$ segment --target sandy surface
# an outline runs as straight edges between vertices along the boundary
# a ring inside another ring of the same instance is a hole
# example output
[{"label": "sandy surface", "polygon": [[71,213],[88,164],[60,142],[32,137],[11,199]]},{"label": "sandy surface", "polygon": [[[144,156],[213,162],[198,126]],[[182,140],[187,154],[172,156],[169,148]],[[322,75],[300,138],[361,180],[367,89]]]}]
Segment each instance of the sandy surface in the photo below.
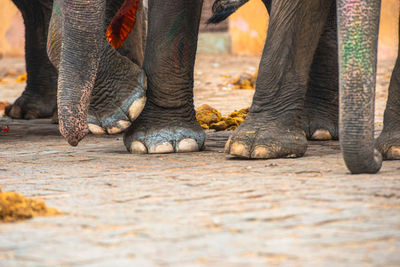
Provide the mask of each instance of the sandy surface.
[{"label": "sandy surface", "polygon": [[[109,266],[367,266],[400,266],[400,165],[399,161],[387,161],[379,174],[350,176],[344,165],[338,142],[311,142],[305,157],[297,159],[253,160],[239,160],[223,154],[223,147],[229,133],[208,133],[207,150],[200,153],[157,155],[130,155],[122,144],[122,136],[89,136],[76,148],[70,147],[58,133],[57,126],[50,124],[48,120],[14,121],[2,118],[0,122],[10,125],[11,132],[0,134],[0,186],[6,191],[16,190],[29,197],[44,199],[48,205],[64,212],[64,216],[36,219],[14,224],[0,224],[0,266],[52,266],[56,265]],[[195,100],[196,107],[207,102],[226,114],[250,104],[253,92],[246,90],[224,90],[228,74],[234,76],[257,67],[258,57],[200,56],[196,65]],[[391,63],[380,64],[378,79],[377,121],[382,121],[387,86],[390,76]],[[0,84],[0,100],[11,100],[19,95],[24,85],[13,81],[14,77],[8,77],[9,84]],[[0,61],[0,72],[23,65],[20,60],[12,60],[7,63]]]}]

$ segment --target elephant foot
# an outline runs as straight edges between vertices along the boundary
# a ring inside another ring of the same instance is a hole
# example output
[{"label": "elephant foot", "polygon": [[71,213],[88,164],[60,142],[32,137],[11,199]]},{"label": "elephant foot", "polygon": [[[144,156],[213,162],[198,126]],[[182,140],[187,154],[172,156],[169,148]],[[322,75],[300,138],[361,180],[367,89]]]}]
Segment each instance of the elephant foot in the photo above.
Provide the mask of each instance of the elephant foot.
[{"label": "elephant foot", "polygon": [[392,131],[384,130],[379,137],[376,142],[376,147],[383,157],[383,159],[388,160],[400,160],[400,130],[394,131]]},{"label": "elephant foot", "polygon": [[188,114],[181,110],[164,109],[155,107],[146,107],[144,111],[125,133],[124,138],[124,143],[130,153],[137,154],[153,154],[191,152],[199,151],[204,148],[205,136],[204,130],[200,127],[195,118],[194,113],[189,116],[184,116],[181,114]]},{"label": "elephant foot", "polygon": [[116,134],[126,130],[139,115],[145,106],[146,100],[146,77],[144,71],[137,65],[127,58],[121,55],[110,47],[107,48],[114,50],[108,53],[102,60],[92,93],[88,116],[88,126],[90,131],[94,134]]},{"label": "elephant foot", "polygon": [[56,95],[49,94],[47,95],[38,95],[31,92],[32,90],[25,89],[22,95],[12,104],[7,105],[5,109],[5,114],[10,117],[16,119],[29,119],[46,118],[50,118],[56,110]]},{"label": "elephant foot", "polygon": [[312,140],[324,141],[325,140],[338,140],[338,122],[337,118],[332,118],[332,116],[327,116],[322,113],[311,112],[307,112],[307,114],[302,121],[302,127],[305,133],[306,133],[307,139]]},{"label": "elephant foot", "polygon": [[235,156],[245,158],[263,159],[282,158],[291,158],[300,157],[304,155],[307,149],[307,139],[302,129],[293,125],[293,120],[286,120],[282,119],[267,121],[266,119],[266,114],[259,113],[255,114],[254,113],[249,115],[246,119],[233,133],[226,144],[225,149],[225,153]]}]

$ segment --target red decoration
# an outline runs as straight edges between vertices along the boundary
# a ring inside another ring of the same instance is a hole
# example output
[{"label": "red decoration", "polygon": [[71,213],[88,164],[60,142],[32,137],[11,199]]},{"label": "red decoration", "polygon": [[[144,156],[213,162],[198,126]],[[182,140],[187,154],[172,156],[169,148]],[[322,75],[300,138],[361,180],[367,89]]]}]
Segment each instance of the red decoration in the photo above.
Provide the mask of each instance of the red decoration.
[{"label": "red decoration", "polygon": [[140,0],[126,0],[123,4],[116,15],[111,22],[106,32],[107,40],[113,48],[117,49],[121,47],[124,41],[132,30],[136,22],[136,16]]}]

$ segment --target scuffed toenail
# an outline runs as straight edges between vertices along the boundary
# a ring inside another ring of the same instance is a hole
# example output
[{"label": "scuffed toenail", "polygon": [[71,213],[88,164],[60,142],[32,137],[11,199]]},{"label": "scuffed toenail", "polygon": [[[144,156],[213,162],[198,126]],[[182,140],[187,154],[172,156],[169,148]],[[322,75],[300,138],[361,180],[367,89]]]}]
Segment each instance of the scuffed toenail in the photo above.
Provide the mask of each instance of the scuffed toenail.
[{"label": "scuffed toenail", "polygon": [[235,156],[249,158],[250,156],[250,152],[248,148],[243,144],[238,142],[236,142],[232,144],[230,150],[230,154]]},{"label": "scuffed toenail", "polygon": [[332,136],[328,130],[323,129],[319,129],[315,131],[312,136],[311,139],[316,140],[331,140],[332,138]]},{"label": "scuffed toenail", "polygon": [[131,124],[131,122],[123,120],[121,120],[117,122],[117,126],[107,129],[107,133],[111,135],[113,134],[117,134],[123,131],[128,128]]},{"label": "scuffed toenail", "polygon": [[40,114],[39,110],[30,110],[25,114],[24,118],[27,119],[35,119],[39,117],[39,112]]},{"label": "scuffed toenail", "polygon": [[230,136],[225,145],[224,149],[225,153],[229,153],[229,149],[232,137],[233,136]]},{"label": "scuffed toenail", "polygon": [[167,142],[165,142],[163,143],[149,148],[149,153],[155,154],[162,153],[173,153],[174,151],[174,149],[171,143]]},{"label": "scuffed toenail", "polygon": [[265,159],[270,158],[271,152],[271,148],[268,148],[264,146],[256,146],[253,151],[251,155],[251,158],[260,159]]},{"label": "scuffed toenail", "polygon": [[188,138],[187,138],[180,141],[177,147],[177,152],[190,152],[199,151],[199,147],[197,143],[194,139]]},{"label": "scuffed toenail", "polygon": [[13,105],[10,110],[9,115],[10,117],[15,118],[20,118],[21,116],[21,108],[19,106],[15,105]]},{"label": "scuffed toenail", "polygon": [[144,95],[143,97],[135,101],[134,102],[129,108],[129,110],[128,115],[131,121],[133,121],[139,116],[143,109],[145,105],[146,101],[146,97]]},{"label": "scuffed toenail", "polygon": [[400,160],[400,146],[392,146],[388,151],[386,157],[386,159],[395,160]]},{"label": "scuffed toenail", "polygon": [[88,124],[89,131],[93,134],[98,135],[102,135],[106,133],[104,129],[101,127],[97,125],[93,124],[88,123],[90,124]]},{"label": "scuffed toenail", "polygon": [[135,141],[131,143],[130,148],[130,152],[134,154],[147,154],[147,149],[143,143],[139,141]]}]

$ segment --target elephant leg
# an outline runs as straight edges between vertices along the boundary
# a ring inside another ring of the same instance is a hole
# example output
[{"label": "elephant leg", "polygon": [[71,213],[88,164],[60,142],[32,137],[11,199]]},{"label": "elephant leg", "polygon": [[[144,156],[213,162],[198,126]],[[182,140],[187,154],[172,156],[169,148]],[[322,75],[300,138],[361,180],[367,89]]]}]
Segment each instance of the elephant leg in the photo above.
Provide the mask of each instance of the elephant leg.
[{"label": "elephant leg", "polygon": [[[384,159],[400,159],[400,43],[399,45],[398,54],[399,54],[392,74],[389,89],[388,99],[387,104],[384,115],[384,126],[383,130],[381,134],[377,140],[376,145],[377,149],[382,153]],[[400,27],[399,30],[400,33]]]},{"label": "elephant leg", "polygon": [[225,148],[226,153],[236,156],[247,158],[264,158],[297,157],[301,156],[306,152],[307,146],[306,136],[301,126],[300,116],[302,116],[309,73],[313,57],[328,17],[330,8],[334,4],[332,0],[312,0],[308,1],[296,0],[283,0],[279,1],[272,1],[272,5],[267,39],[260,65],[253,102],[248,116],[244,122],[237,128],[228,141]]},{"label": "elephant leg", "polygon": [[30,119],[51,117],[56,110],[57,74],[56,70],[49,60],[46,51],[46,46],[47,34],[51,13],[52,0],[14,0],[14,2],[21,12],[23,16],[25,27],[25,55],[27,75],[27,82],[26,87],[23,93],[14,103],[7,106],[5,112],[9,116],[13,118],[24,119]]},{"label": "elephant leg", "polygon": [[319,42],[311,67],[305,102],[305,110],[304,119],[302,119],[303,129],[306,133],[308,139],[317,140],[329,140],[338,138],[338,107],[339,103],[338,96],[338,66],[336,12],[336,8],[333,4],[330,13],[322,35]]},{"label": "elephant leg", "polygon": [[[90,99],[90,104],[88,112],[88,126],[90,131],[95,134],[114,134],[125,130],[138,115],[144,107],[145,99],[145,78],[144,73],[138,65],[143,61],[143,45],[142,38],[124,43],[122,50],[131,52],[120,53],[110,46],[105,39],[105,32],[113,17],[121,6],[124,0],[117,1],[107,1],[106,10],[106,18],[104,22],[104,35],[99,65],[97,71],[96,77]],[[48,52],[53,64],[58,67],[60,60],[62,37],[62,26],[63,20],[62,5],[62,1],[56,0],[54,6],[50,29]],[[143,34],[142,20],[138,22],[131,34],[135,37],[141,37]],[[138,19],[144,20],[144,10],[141,4],[138,13]]]},{"label": "elephant leg", "polygon": [[[144,44],[143,39],[145,35],[143,23],[145,23],[145,11],[141,0],[137,14],[137,21],[132,31],[123,45],[118,51],[111,47],[109,43],[104,39],[104,46],[91,98],[88,114],[88,122],[89,130],[95,134],[114,134],[119,133],[128,128],[131,124],[139,115],[143,109],[146,101],[145,93],[146,89],[146,78],[144,72],[140,67],[143,61],[144,53]],[[105,31],[114,15],[124,1],[119,0],[117,1],[107,1],[107,7],[105,27]]]},{"label": "elephant leg", "polygon": [[146,72],[148,79],[147,102],[143,111],[135,122],[124,135],[124,142],[128,150],[133,153],[165,153],[198,151],[204,146],[205,133],[196,121],[193,100],[193,73],[197,44],[197,37],[202,5],[202,0],[177,0],[173,1],[157,0],[149,0],[149,29],[143,66]]}]

